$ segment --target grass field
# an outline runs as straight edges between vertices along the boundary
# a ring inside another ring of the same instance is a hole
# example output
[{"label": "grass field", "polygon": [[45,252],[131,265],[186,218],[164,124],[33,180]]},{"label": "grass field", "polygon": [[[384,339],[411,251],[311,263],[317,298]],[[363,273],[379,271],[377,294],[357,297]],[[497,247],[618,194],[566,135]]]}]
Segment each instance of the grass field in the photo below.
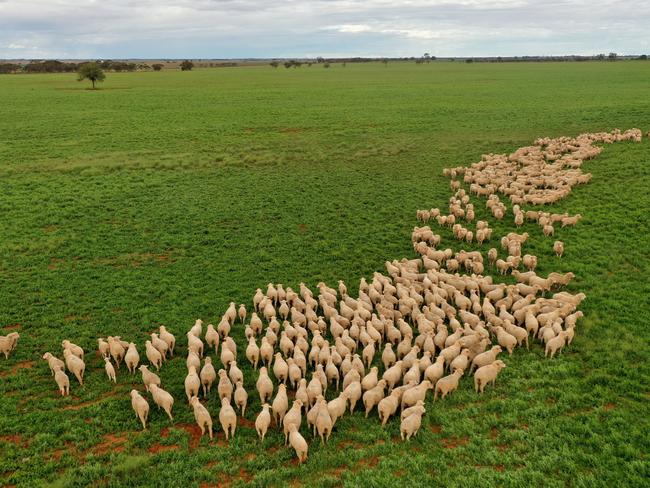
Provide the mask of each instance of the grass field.
[{"label": "grass field", "polygon": [[[397,419],[382,430],[375,414],[367,421],[359,411],[340,420],[327,447],[311,441],[309,462],[299,467],[275,430],[260,445],[252,425],[259,408],[252,370],[243,367],[251,393],[248,417],[228,446],[220,429],[216,441],[196,440],[192,412],[183,401],[184,359],[176,359],[161,370],[163,385],[176,396],[174,424],[153,407],[150,428],[140,433],[127,392],[141,380],[118,371],[118,386],[107,383],[100,358],[94,355],[98,336],[118,335],[138,343],[142,358],[148,331],[163,323],[181,339],[197,317],[216,323],[231,300],[249,304],[255,289],[271,281],[291,286],[344,279],[352,289],[361,277],[383,270],[384,260],[414,255],[409,239],[417,208],[445,207],[450,188],[441,168],[476,162],[482,153],[512,151],[538,137],[634,127],[650,130],[650,62],[548,64],[374,64],[292,69],[260,67],[153,73],[109,74],[100,91],[90,91],[72,75],[0,75],[0,331],[20,330],[20,346],[9,360],[0,359],[0,485],[30,486],[196,486],[204,483],[239,486],[493,486],[647,486],[650,475],[650,279],[650,239],[650,143],[617,143],[583,166],[594,179],[551,208],[585,216],[575,228],[557,229],[556,237],[566,242],[566,255],[560,260],[551,256],[552,244],[533,223],[523,227],[534,237],[526,251],[540,256],[539,271],[575,271],[570,291],[587,293],[575,343],[555,360],[544,360],[541,345],[515,352],[495,387],[478,398],[465,377],[459,390],[442,403],[428,403],[422,430],[410,443],[400,443]],[[86,386],[71,381],[71,397],[61,398],[41,356],[47,349],[60,356],[60,341],[67,337],[89,350]],[[495,225],[497,236],[511,227],[511,220]],[[442,244],[458,249],[448,231]],[[233,332],[243,352],[243,329]],[[477,202],[477,218],[486,217],[484,205]]]}]

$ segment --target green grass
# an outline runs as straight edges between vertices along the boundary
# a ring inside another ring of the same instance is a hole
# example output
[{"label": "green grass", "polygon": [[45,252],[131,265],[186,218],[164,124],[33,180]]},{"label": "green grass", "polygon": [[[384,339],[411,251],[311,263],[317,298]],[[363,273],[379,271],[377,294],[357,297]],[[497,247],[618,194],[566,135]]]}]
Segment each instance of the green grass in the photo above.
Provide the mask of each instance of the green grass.
[{"label": "green grass", "polygon": [[[440,169],[477,161],[482,153],[511,151],[539,137],[634,127],[650,130],[650,62],[571,64],[374,64],[292,69],[259,67],[181,72],[109,74],[100,91],[90,91],[72,75],[0,76],[0,327],[21,323],[19,348],[9,360],[0,359],[0,485],[41,486],[129,485],[190,486],[216,482],[255,486],[392,486],[400,482],[410,486],[648,486],[650,442],[649,259],[650,143],[618,143],[584,166],[595,178],[552,208],[585,216],[575,228],[557,229],[556,237],[566,242],[566,256],[558,261],[537,225],[524,227],[533,237],[524,250],[539,255],[541,272],[574,270],[576,277],[569,290],[588,294],[574,344],[557,359],[545,360],[539,343],[510,357],[497,385],[478,398],[465,377],[459,390],[442,403],[428,403],[422,430],[410,443],[401,443],[396,419],[383,430],[375,415],[366,421],[360,413],[342,418],[326,447],[311,441],[309,462],[299,467],[275,430],[260,445],[250,423],[241,427],[232,443],[202,439],[197,447],[181,424],[193,424],[192,413],[183,401],[184,359],[173,360],[161,373],[163,384],[176,396],[175,427],[154,407],[149,430],[140,433],[127,392],[141,381],[118,371],[118,386],[108,384],[99,358],[89,354],[86,386],[72,382],[72,398],[60,398],[41,354],[47,350],[60,354],[60,341],[66,337],[94,352],[97,336],[114,334],[143,345],[149,331],[163,323],[181,339],[197,317],[215,322],[231,300],[249,303],[256,288],[272,281],[291,286],[343,279],[351,286],[382,268],[384,260],[414,255],[409,241],[416,209],[446,205],[450,187]],[[251,392],[248,420],[254,420],[260,403]],[[256,378],[247,365],[243,368],[250,391]],[[159,444],[180,447],[154,454],[148,451]],[[510,221],[494,224],[498,235],[511,228]],[[444,244],[458,249],[449,232],[443,232]],[[233,331],[243,355],[243,330]],[[478,218],[487,217],[482,202],[476,202]],[[213,398],[209,404],[215,421],[217,409]],[[116,434],[115,450],[106,434]]]}]

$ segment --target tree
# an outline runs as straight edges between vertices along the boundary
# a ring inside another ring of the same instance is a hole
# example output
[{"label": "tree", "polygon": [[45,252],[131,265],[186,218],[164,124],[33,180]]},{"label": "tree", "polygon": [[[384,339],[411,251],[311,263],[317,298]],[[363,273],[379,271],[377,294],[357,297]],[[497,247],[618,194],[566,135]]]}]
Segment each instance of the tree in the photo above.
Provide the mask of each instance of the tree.
[{"label": "tree", "polygon": [[638,59],[641,60],[647,60],[648,58],[649,57],[645,54],[641,54],[643,55],[640,55]]},{"label": "tree", "polygon": [[152,65],[153,70],[156,71],[161,71],[163,67],[163,65],[159,63],[156,63]]},{"label": "tree", "polygon": [[180,67],[182,71],[191,71],[194,66],[194,63],[188,60],[184,60],[181,64]]},{"label": "tree", "polygon": [[617,57],[617,53],[613,52],[610,52],[608,56],[608,59],[611,61],[616,61]]},{"label": "tree", "polygon": [[92,83],[92,89],[96,88],[96,83],[101,82],[105,80],[105,76],[104,72],[101,68],[97,63],[92,62],[90,63],[85,63],[79,66],[78,71],[78,81],[82,81],[86,79],[90,80]]},{"label": "tree", "polygon": [[388,64],[388,59],[384,58],[383,60],[382,58],[382,62],[386,68]]},{"label": "tree", "polygon": [[276,68],[280,65],[279,64],[278,62],[274,60],[274,61],[271,62],[270,65],[271,66],[274,68]]},{"label": "tree", "polygon": [[328,68],[330,67],[330,63],[329,62],[325,62],[323,65],[324,68]]}]

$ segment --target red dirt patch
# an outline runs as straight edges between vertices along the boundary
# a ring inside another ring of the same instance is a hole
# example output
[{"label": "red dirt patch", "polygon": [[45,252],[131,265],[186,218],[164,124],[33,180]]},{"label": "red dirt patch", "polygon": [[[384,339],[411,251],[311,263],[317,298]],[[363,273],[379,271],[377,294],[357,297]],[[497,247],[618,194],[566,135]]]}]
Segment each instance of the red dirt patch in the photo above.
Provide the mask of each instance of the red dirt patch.
[{"label": "red dirt patch", "polygon": [[121,452],[125,450],[123,444],[127,442],[129,433],[125,433],[115,434],[107,434],[103,436],[103,441],[96,445],[90,450],[92,453],[100,455],[108,453],[109,451],[116,452]]},{"label": "red dirt patch", "polygon": [[304,233],[307,229],[307,225],[305,224],[300,224],[298,227],[298,231],[302,233]]},{"label": "red dirt patch", "polygon": [[158,443],[157,443],[153,445],[148,449],[148,452],[152,454],[156,454],[162,452],[173,450],[178,450],[180,447],[177,445],[162,445]]},{"label": "red dirt patch", "polygon": [[21,434],[14,434],[12,435],[0,436],[0,441],[8,442],[13,444],[19,447],[25,448],[29,446],[29,442],[25,440],[24,442]]},{"label": "red dirt patch", "polygon": [[238,421],[239,419],[238,425],[244,427],[252,429],[255,429],[255,422],[251,420],[241,417],[239,417]]},{"label": "red dirt patch", "polygon": [[448,449],[452,449],[456,448],[460,446],[463,446],[469,443],[469,437],[456,438],[452,437],[453,438],[442,439],[442,443],[444,447]]},{"label": "red dirt patch", "polygon": [[56,461],[59,461],[62,456],[67,452],[72,452],[74,449],[74,444],[68,441],[64,443],[65,447],[63,448],[58,449],[50,453],[50,458]]},{"label": "red dirt patch", "polygon": [[189,444],[190,449],[195,449],[199,444],[201,440],[201,430],[198,425],[194,424],[179,424],[174,427],[180,428],[188,433],[190,437]]},{"label": "red dirt patch", "polygon": [[255,459],[256,459],[257,455],[253,453],[249,453],[244,457],[245,461],[251,461]]},{"label": "red dirt patch", "polygon": [[351,447],[356,450],[360,449],[364,447],[362,444],[352,441],[348,441],[344,440],[344,441],[339,442],[337,446],[338,449],[344,449],[347,447]]},{"label": "red dirt patch", "polygon": [[57,230],[57,226],[52,224],[51,224],[42,228],[42,231],[45,233],[49,233],[53,232]]},{"label": "red dirt patch", "polygon": [[615,408],[616,408],[616,406],[615,404],[610,402],[611,403],[608,403],[603,407],[605,411],[609,411]]},{"label": "red dirt patch", "polygon": [[406,473],[402,470],[398,470],[393,473],[394,476],[399,478],[404,477],[402,476]]},{"label": "red dirt patch", "polygon": [[379,457],[377,456],[371,456],[373,457],[366,458],[359,461],[359,466],[365,468],[371,468],[376,466],[379,462]]},{"label": "red dirt patch", "polygon": [[4,372],[0,372],[0,377],[4,377],[16,374],[19,370],[26,369],[31,369],[35,366],[35,361],[25,361],[14,364],[10,370]]},{"label": "red dirt patch", "polygon": [[442,431],[442,427],[437,425],[431,425],[429,429],[432,433],[437,434],[441,433]]},{"label": "red dirt patch", "polygon": [[19,330],[22,328],[22,324],[18,323],[16,324],[8,325],[4,327],[4,330],[7,331],[12,331]]},{"label": "red dirt patch", "polygon": [[288,128],[283,128],[278,131],[281,133],[299,133],[304,131],[305,130],[304,128],[294,127],[286,127]]},{"label": "red dirt patch", "polygon": [[492,427],[490,430],[490,437],[491,439],[495,439],[499,436],[499,432],[497,428],[496,427]]},{"label": "red dirt patch", "polygon": [[496,446],[497,448],[500,452],[504,452],[510,448],[508,445],[504,444],[501,444]]}]

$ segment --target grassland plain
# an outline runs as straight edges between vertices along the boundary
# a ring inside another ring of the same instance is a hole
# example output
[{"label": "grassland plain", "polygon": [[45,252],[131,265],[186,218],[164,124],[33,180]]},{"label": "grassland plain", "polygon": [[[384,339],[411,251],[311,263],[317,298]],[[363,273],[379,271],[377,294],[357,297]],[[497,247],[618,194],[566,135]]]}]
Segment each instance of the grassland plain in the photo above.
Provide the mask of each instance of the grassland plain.
[{"label": "grassland plain", "polygon": [[[341,419],[326,447],[312,441],[309,461],[300,467],[276,430],[259,444],[252,425],[260,403],[253,393],[247,419],[228,446],[220,430],[215,442],[197,438],[192,413],[183,402],[184,359],[175,359],[160,372],[164,384],[177,398],[174,424],[154,408],[149,429],[140,433],[127,392],[141,380],[118,371],[118,385],[108,384],[99,357],[88,355],[87,385],[72,384],[72,397],[60,398],[41,353],[60,352],[60,339],[69,338],[94,352],[98,335],[117,334],[142,345],[152,328],[163,323],[181,339],[196,317],[215,322],[231,300],[249,303],[255,289],[271,281],[291,286],[343,279],[350,285],[382,268],[384,260],[414,255],[409,241],[416,209],[445,205],[450,192],[442,167],[471,164],[483,153],[512,151],[537,137],[634,127],[650,130],[650,62],[568,64],[375,64],[291,69],[259,67],[181,72],[109,74],[100,91],[89,91],[71,75],[1,76],[0,86],[0,330],[19,329],[20,347],[8,361],[0,358],[0,486],[157,486],[214,484],[240,486],[394,486],[647,486],[650,475],[649,261],[650,142],[614,144],[584,166],[595,178],[550,209],[582,213],[584,219],[575,228],[557,229],[556,237],[566,242],[565,258],[552,258],[552,240],[543,238],[537,225],[523,226],[534,237],[526,250],[540,256],[540,271],[575,271],[570,291],[587,293],[575,343],[555,360],[544,360],[541,346],[515,352],[497,385],[478,398],[465,377],[459,390],[443,402],[430,403],[419,436],[402,444],[396,420],[382,430],[375,415],[366,421],[359,412]],[[247,387],[252,390],[256,376],[244,365]],[[498,236],[513,224],[494,222]],[[459,248],[445,230],[443,245]],[[477,203],[478,218],[487,217],[483,204]],[[243,330],[232,332],[242,348]]]}]

